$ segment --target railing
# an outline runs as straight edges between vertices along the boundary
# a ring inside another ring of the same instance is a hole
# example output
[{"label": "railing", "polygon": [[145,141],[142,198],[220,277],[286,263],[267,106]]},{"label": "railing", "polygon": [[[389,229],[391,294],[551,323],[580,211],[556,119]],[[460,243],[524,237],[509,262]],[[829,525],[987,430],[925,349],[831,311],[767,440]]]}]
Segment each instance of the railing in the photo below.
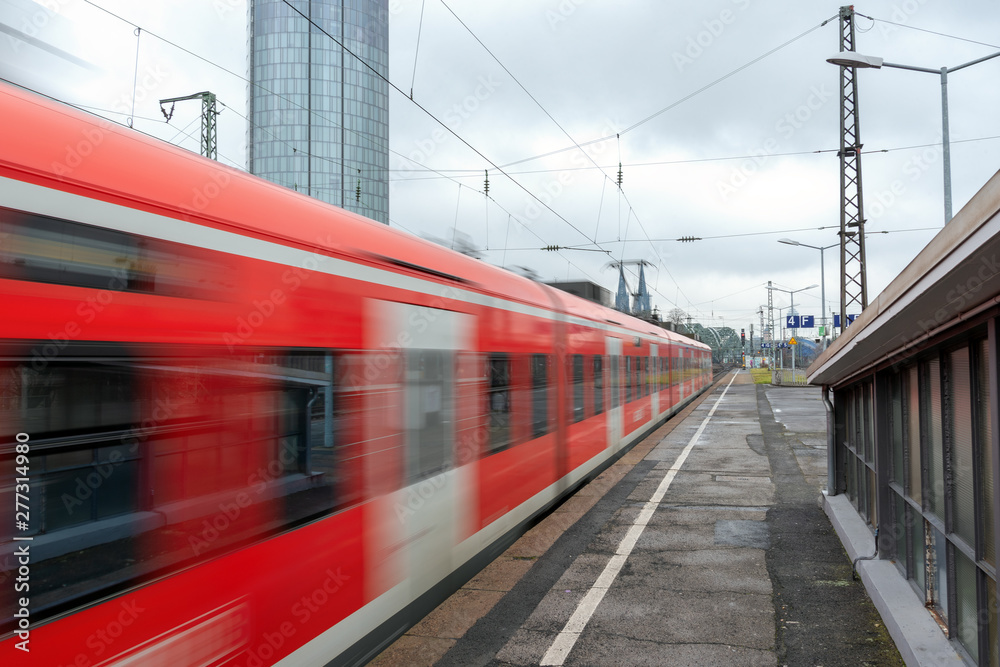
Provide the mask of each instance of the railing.
[{"label": "railing", "polygon": [[808,384],[805,371],[800,369],[772,369],[772,384],[778,386],[807,386]]}]

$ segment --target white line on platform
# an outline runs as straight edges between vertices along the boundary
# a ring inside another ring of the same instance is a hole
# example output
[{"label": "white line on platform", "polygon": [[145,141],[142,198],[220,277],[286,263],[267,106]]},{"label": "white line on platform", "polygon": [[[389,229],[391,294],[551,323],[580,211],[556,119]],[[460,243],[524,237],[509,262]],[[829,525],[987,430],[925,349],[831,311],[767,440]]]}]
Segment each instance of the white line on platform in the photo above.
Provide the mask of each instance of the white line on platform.
[{"label": "white line on platform", "polygon": [[734,375],[682,452],[661,481],[658,487],[641,511],[597,580],[581,601],[540,662],[541,666],[562,666],[593,614],[617,576],[666,492],[711,419],[736,376]]}]

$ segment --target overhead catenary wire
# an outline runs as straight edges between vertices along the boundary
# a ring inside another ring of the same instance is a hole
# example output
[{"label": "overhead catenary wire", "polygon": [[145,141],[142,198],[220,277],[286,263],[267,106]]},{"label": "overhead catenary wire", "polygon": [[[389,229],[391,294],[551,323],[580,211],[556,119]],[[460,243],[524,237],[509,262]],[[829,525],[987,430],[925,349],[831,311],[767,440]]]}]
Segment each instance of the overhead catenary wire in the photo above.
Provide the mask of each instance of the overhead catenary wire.
[{"label": "overhead catenary wire", "polygon": [[[442,5],[446,8],[459,23],[521,89],[591,163],[601,171],[605,178],[610,180],[610,177],[580,145],[576,140],[517,78],[510,70],[448,5],[444,0],[440,0]],[[618,140],[619,163],[617,177],[617,183],[619,194],[619,200],[624,196],[629,208],[629,215],[634,214],[632,206],[622,190],[622,173],[620,135]],[[664,268],[667,274],[679,289],[675,279],[666,268],[656,248],[650,244],[659,262]],[[643,232],[648,238],[643,225],[636,214],[636,220]],[[626,224],[626,235],[627,237],[628,218]],[[619,203],[619,217],[621,208]]]},{"label": "overhead catenary wire", "polygon": [[[531,192],[522,184],[505,172],[504,169],[498,166],[453,130],[415,100],[408,98],[415,106],[431,118],[443,128],[487,162],[494,168],[506,177],[532,198],[576,231],[582,236],[592,242],[595,242],[581,230],[539,198],[538,196]],[[335,43],[345,52],[357,59],[360,63],[370,70],[378,77],[399,93],[404,93],[386,77],[379,72],[363,59],[349,49],[334,37],[318,26],[313,21],[292,5],[290,4],[289,0],[283,0],[283,2],[329,38]],[[476,37],[477,40],[504,69],[532,99],[568,137],[572,138],[566,131],[535,99],[520,83],[482,42]],[[442,4],[454,15],[465,28],[471,32],[442,0]],[[579,270],[585,275],[589,275],[584,271],[567,259],[570,264]],[[540,238],[529,226],[522,225],[538,238]],[[667,273],[676,284],[676,281],[667,269]],[[592,158],[587,154],[588,159],[594,162]],[[636,218],[641,228],[642,228],[641,222]],[[488,198],[496,203],[492,197]],[[502,206],[499,207],[504,210]]]},{"label": "overhead catenary wire", "polygon": [[[228,74],[264,93],[281,100],[290,106],[306,112],[328,123],[332,126],[351,133],[360,138],[375,142],[379,146],[393,153],[387,144],[381,144],[381,137],[363,136],[351,128],[343,127],[334,120],[313,109],[302,106],[291,99],[279,93],[274,92],[257,82],[252,81],[244,76],[178,44],[131,21],[113,12],[91,0],[82,0],[87,4],[138,30],[156,39]],[[333,162],[339,165],[340,163],[321,156],[313,156],[305,151],[297,150],[303,154]]]},{"label": "overhead catenary wire", "polygon": [[141,37],[141,28],[136,27],[134,31],[136,38],[136,50],[134,68],[134,74],[132,96],[132,104],[131,113],[126,122],[129,127],[132,127],[135,108],[136,95],[138,76],[139,53]]},{"label": "overhead catenary wire", "polygon": [[855,15],[864,17],[875,22],[880,22],[899,27],[957,40],[979,45],[986,46],[996,49],[1000,49],[998,45],[960,37],[901,23],[878,18],[855,12]]},{"label": "overhead catenary wire", "polygon": [[[711,162],[825,154],[839,152],[839,149],[832,148],[776,153],[736,155],[647,162],[629,163],[621,165],[626,168],[635,168],[693,164]],[[512,175],[525,175],[590,170],[597,168],[606,169],[613,169],[616,165],[603,165],[598,167],[585,166],[515,171],[507,172]],[[425,177],[421,176],[405,179],[395,179],[399,182],[422,180],[443,177],[446,172],[453,173],[455,178],[466,178],[475,176],[479,170],[474,168],[446,169],[433,170],[441,176]],[[943,146],[943,142],[931,142],[931,143],[863,150],[862,154],[886,153],[925,148],[935,148]],[[999,135],[962,139],[951,139],[950,144],[981,142],[1000,139]],[[389,169],[390,172],[396,171],[411,173],[416,170],[406,169]]]},{"label": "overhead catenary wire", "polygon": [[415,79],[417,67],[423,19],[426,0],[422,0],[421,5],[420,17],[418,27],[417,37],[414,55],[414,63],[409,96],[411,100],[413,99]]},{"label": "overhead catenary wire", "polygon": [[[154,34],[154,36],[161,40],[186,52],[200,58],[201,57],[196,55],[198,54],[194,54],[190,51],[179,46],[168,40],[162,38],[157,35]],[[595,229],[595,233],[592,240],[596,243],[604,243],[606,242],[600,241],[597,231],[598,232],[600,228],[600,211],[599,209],[597,229]],[[881,151],[864,151],[867,152],[887,152],[890,150],[904,150],[901,148],[897,149],[884,149]],[[582,167],[583,169],[600,168],[600,166],[595,164],[594,167]],[[104,10],[92,2],[89,2],[89,0],[85,0],[90,4],[103,10],[103,11],[107,11],[108,10]],[[537,173],[533,171],[529,172],[511,172],[514,173]],[[300,151],[305,155],[308,155],[308,152],[304,151]],[[438,177],[442,177],[441,178],[445,177],[444,174],[439,174]],[[631,241],[626,238],[626,242],[638,242],[636,241]],[[932,146],[936,144],[934,144],[927,144],[923,146]],[[964,141],[975,141],[975,139],[971,139],[969,140],[961,140]],[[209,62],[214,65],[216,63],[212,63],[203,58],[200,59],[205,60],[207,61],[205,62]],[[413,85],[411,80],[411,96],[412,94],[412,85]],[[245,81],[246,79],[242,77],[238,77],[241,79]],[[653,241],[647,237],[646,241]],[[602,191],[602,203],[603,201],[603,189]],[[587,238],[587,234],[583,234],[584,237]],[[226,71],[225,68],[220,67],[220,69],[222,69]],[[638,215],[637,218],[637,222],[641,222],[638,219]],[[656,164],[654,163],[644,163],[647,164]],[[902,26],[905,27],[913,27],[911,26]],[[418,34],[418,42],[419,40],[419,32]],[[276,95],[276,97],[280,97],[280,95]],[[959,141],[957,141],[953,143],[959,143]],[[462,178],[462,176],[458,176],[458,178]],[[121,17],[116,17],[122,20]],[[235,73],[229,72],[233,75]],[[725,158],[718,158],[721,159],[727,159]],[[736,159],[734,158],[727,158],[730,159]],[[971,40],[965,40],[968,41],[973,41]],[[681,162],[686,162],[684,161],[678,161]],[[416,59],[415,57],[415,61],[416,63]],[[912,148],[916,148],[918,147],[914,147]],[[774,156],[778,156],[777,154]],[[556,171],[560,171],[562,170],[558,170]],[[634,214],[634,210],[633,208],[633,212]],[[218,65],[215,66],[219,67]],[[833,152],[833,150],[830,151]],[[395,153],[394,150],[393,153]],[[110,13],[112,12],[107,12]],[[819,27],[818,25],[817,28]],[[319,157],[321,156],[316,156]],[[624,165],[627,166],[629,165]]]},{"label": "overhead catenary wire", "polygon": [[[469,33],[525,93],[592,164],[600,170],[606,179],[611,180],[609,176],[569,133],[527,89],[499,59],[447,4],[445,0],[441,0],[442,4]],[[626,239],[630,218],[634,215],[644,235],[648,236],[631,203],[622,189],[623,178],[621,160],[621,148],[620,135],[617,134],[619,161],[616,183],[619,194],[619,230],[620,224],[621,199],[624,198],[629,208],[629,212],[626,222]],[[679,289],[675,279],[666,267],[656,248],[650,244],[654,254],[667,274]]]},{"label": "overhead catenary wire", "polygon": [[[603,170],[572,136],[520,81],[510,70],[448,5],[444,0],[440,0],[442,5],[446,8],[459,23],[490,56],[531,100],[596,168]],[[621,184],[621,175],[619,170],[619,188]],[[620,143],[619,145],[619,159],[620,157]]]},{"label": "overhead catenary wire", "polygon": [[[648,239],[654,242],[685,242],[709,240],[726,239],[753,236],[786,234],[801,232],[831,230],[839,230],[839,225],[763,231],[697,237],[689,236]],[[940,231],[942,227],[924,227],[918,228],[880,230],[866,229],[865,235],[881,235],[895,233],[909,233],[927,231]],[[609,239],[601,242],[602,245],[612,245],[616,243],[643,243],[647,241],[642,239],[614,241]],[[559,246],[564,249],[581,250],[592,244]],[[533,251],[543,249],[536,247],[525,247],[521,248],[509,248],[510,251]]]},{"label": "overhead catenary wire", "polygon": [[566,218],[553,209],[545,202],[517,180],[507,174],[505,170],[494,162],[450,127],[417,101],[409,98],[400,88],[365,60],[352,51],[323,28],[293,5],[289,0],[281,0],[286,5],[303,18],[318,31],[327,37],[345,52],[354,58],[377,77],[383,81],[398,93],[407,99],[442,128],[471,150],[533,199],[583,237],[592,241],[589,236]]},{"label": "overhead catenary wire", "polygon": [[[624,134],[641,126],[668,111],[704,92],[751,66],[795,42],[837,18],[837,16],[833,16],[817,25],[733,70],[704,86],[631,125],[616,134]],[[598,138],[538,155],[525,158],[503,165],[505,168],[555,155],[576,148],[612,139],[617,135],[607,135]]]},{"label": "overhead catenary wire", "polygon": [[[541,242],[541,246],[549,245],[541,236],[537,234],[531,226],[524,223],[516,216],[493,197],[488,195],[481,191],[476,191],[483,195],[502,211],[508,215],[508,221],[505,241],[501,263],[501,268],[506,268],[506,254],[510,230],[510,225],[512,221],[518,224]],[[559,251],[559,255],[565,259],[586,278],[596,283],[599,281],[582,268],[572,262]],[[405,159],[410,161],[422,167],[426,166],[407,156],[400,155]],[[449,176],[442,174],[442,177],[449,179],[461,186],[464,186],[459,181]],[[432,171],[434,168],[426,167]]]},{"label": "overhead catenary wire", "polygon": [[[802,33],[798,36],[764,54],[686,97],[632,125],[615,135],[617,142],[619,161],[616,183],[619,193],[619,200],[624,197],[629,210],[626,222],[626,239],[631,216],[635,215],[636,221],[647,240],[649,236],[630,202],[622,189],[623,177],[621,159],[621,134],[636,128],[665,112],[728,78],[821,27],[833,20],[834,16]],[[442,4],[476,41],[563,133],[573,144],[595,167],[599,168],[606,178],[610,178],[607,174],[569,133],[544,107],[470,28],[448,5],[444,0],[440,0]],[[650,246],[659,263],[678,289],[679,285],[660,256],[657,249],[650,240]],[[621,205],[619,203],[619,231]]]}]

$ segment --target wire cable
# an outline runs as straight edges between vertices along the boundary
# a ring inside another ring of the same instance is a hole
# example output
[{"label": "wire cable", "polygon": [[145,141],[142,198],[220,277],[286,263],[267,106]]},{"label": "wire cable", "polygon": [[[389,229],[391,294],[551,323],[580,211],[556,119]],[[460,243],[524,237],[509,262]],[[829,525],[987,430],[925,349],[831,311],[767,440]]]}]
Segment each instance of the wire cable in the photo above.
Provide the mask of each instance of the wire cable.
[{"label": "wire cable", "polygon": [[422,0],[421,5],[420,17],[418,27],[418,32],[415,49],[413,73],[411,80],[410,94],[409,96],[412,101],[413,95],[417,66],[422,29],[422,25],[426,0]]},{"label": "wire cable", "polygon": [[134,68],[134,75],[132,97],[131,115],[126,120],[128,126],[132,128],[135,108],[138,70],[140,44],[141,40],[141,28],[136,27],[134,33],[136,37],[136,48]]},{"label": "wire cable", "polygon": [[[318,112],[307,108],[280,94],[270,90],[258,83],[254,82],[242,75],[188,49],[162,36],[143,28],[143,32],[169,45],[246,83],[263,92],[287,103],[292,107],[308,112],[309,114],[329,123],[333,126],[365,139],[374,140],[377,144],[382,137],[373,137],[369,135],[361,135],[352,129],[344,127]],[[131,21],[97,4],[92,0],[82,0],[87,4],[137,29],[141,27]]]},{"label": "wire cable", "polygon": [[996,49],[1000,49],[997,45],[964,38],[935,31],[920,28],[896,22],[880,19],[856,12],[854,13],[858,16],[862,16],[875,22],[880,22],[917,31],[922,32],[979,45],[986,46]]},{"label": "wire cable", "polygon": [[592,240],[588,235],[555,210],[513,177],[507,174],[505,170],[491,160],[417,101],[411,99],[397,86],[384,75],[359,56],[349,49],[332,35],[304,14],[287,0],[281,1],[306,20],[315,28],[334,42],[346,53],[352,56],[379,78],[385,82],[394,90],[408,99],[419,109],[439,125],[507,178],[520,189],[587,240]]},{"label": "wire cable", "polygon": [[[726,161],[778,157],[817,155],[828,153],[837,153],[839,149],[818,149],[805,151],[796,151],[780,153],[770,153],[763,156],[758,154],[754,155],[722,156],[706,158],[697,158],[681,160],[658,161],[623,164],[624,168],[632,168],[694,164],[708,162]],[[877,149],[863,150],[862,154],[886,153],[923,148],[942,147],[942,142]],[[575,167],[514,171],[507,172],[512,175],[525,175],[590,170],[596,167]],[[462,172],[456,174],[456,178],[478,177],[478,169],[465,168],[461,169],[438,169],[434,171],[444,178],[444,172]],[[1000,139],[1000,135],[950,140],[951,144],[967,143]],[[394,179],[398,181],[435,179],[439,177],[414,177],[409,179]],[[616,165],[604,165],[598,168],[607,169],[613,169]],[[390,169],[389,171],[411,172],[415,170]]]},{"label": "wire cable", "polygon": [[[644,124],[722,82],[736,74],[822,27],[838,16],[834,16],[813,27],[726,74],[699,89],[635,123],[616,134],[624,134]],[[508,167],[539,159],[591,144],[612,139],[616,135],[609,135],[585,142],[571,147],[567,147],[508,163],[502,166]]]}]

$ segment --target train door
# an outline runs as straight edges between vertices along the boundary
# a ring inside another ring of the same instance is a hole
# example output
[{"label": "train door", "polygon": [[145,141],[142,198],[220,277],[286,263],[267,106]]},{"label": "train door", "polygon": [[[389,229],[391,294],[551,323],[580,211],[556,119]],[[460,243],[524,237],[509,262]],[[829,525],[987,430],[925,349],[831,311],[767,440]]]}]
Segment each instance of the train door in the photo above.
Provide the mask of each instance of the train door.
[{"label": "train door", "polygon": [[617,451],[622,439],[622,422],[623,408],[621,398],[621,372],[620,367],[622,351],[622,339],[611,337],[606,337],[606,353],[608,357],[608,363],[610,370],[610,381],[611,399],[608,405],[607,432],[608,446]]},{"label": "train door", "polygon": [[397,583],[403,576],[409,580],[409,597],[415,598],[448,575],[457,564],[453,562],[456,547],[466,533],[474,510],[471,466],[461,466],[463,456],[456,453],[462,388],[458,378],[463,359],[471,353],[475,338],[475,319],[471,315],[407,304],[373,301],[371,325],[372,342],[387,353],[396,355],[402,371],[401,395],[402,449],[399,455],[402,471],[401,489],[381,499],[373,532],[390,543],[379,545],[389,552],[399,550],[405,553],[388,557],[393,562]]}]

